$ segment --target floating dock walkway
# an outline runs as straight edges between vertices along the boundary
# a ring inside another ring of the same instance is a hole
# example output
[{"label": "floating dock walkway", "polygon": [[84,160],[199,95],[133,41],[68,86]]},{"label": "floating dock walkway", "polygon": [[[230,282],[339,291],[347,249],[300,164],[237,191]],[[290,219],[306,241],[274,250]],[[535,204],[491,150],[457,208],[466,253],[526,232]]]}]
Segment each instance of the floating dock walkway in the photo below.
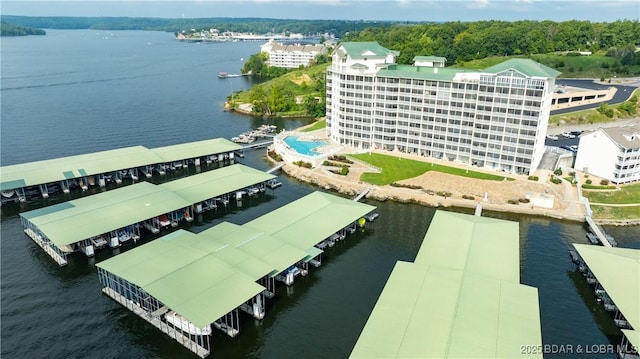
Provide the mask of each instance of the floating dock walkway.
[{"label": "floating dock walkway", "polygon": [[603,246],[608,247],[612,247],[612,245],[603,230],[600,226],[596,224],[592,217],[586,214],[585,219],[585,220],[593,233]]},{"label": "floating dock walkway", "polygon": [[46,198],[55,193],[69,193],[73,190],[86,190],[93,185],[106,189],[108,183],[122,184],[124,180],[132,182],[151,177],[154,172],[161,175],[190,166],[215,163],[219,165],[233,163],[235,151],[240,151],[243,147],[223,138],[214,139],[148,149],[142,146],[136,146],[60,158],[0,167],[0,181],[1,203],[24,202],[34,198]]},{"label": "floating dock walkway", "polygon": [[[265,301],[275,296],[276,280],[292,286],[296,276],[308,274],[311,266],[319,266],[323,251],[318,246],[333,236],[343,239],[356,230],[361,218],[376,207],[320,192],[315,192],[241,226],[225,222],[197,234],[180,230],[97,264],[98,276],[104,293],[153,325],[190,350],[202,357],[210,354],[210,330],[215,328],[232,337],[240,332],[239,310],[243,310],[259,320],[265,317]],[[184,319],[180,326],[171,325],[166,315],[170,311]]]},{"label": "floating dock walkway", "polygon": [[192,221],[195,214],[229,205],[231,200],[242,201],[243,197],[256,195],[267,190],[267,183],[276,177],[240,164],[236,164],[158,185],[147,182],[142,182],[86,197],[22,213],[21,218],[25,233],[49,254],[60,265],[66,265],[68,254],[79,251],[89,256],[94,255],[95,251],[103,247],[116,247],[129,240],[135,241],[141,237],[141,229],[143,228],[155,234],[167,229],[177,227],[180,221]]}]

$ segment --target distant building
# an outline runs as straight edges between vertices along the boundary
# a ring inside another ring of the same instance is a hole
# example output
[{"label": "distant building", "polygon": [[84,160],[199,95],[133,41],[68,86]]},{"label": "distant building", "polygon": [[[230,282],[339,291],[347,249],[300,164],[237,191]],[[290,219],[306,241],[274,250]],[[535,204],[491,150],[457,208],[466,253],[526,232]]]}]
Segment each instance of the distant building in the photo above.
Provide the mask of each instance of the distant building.
[{"label": "distant building", "polygon": [[482,70],[444,68],[446,58],[431,56],[415,56],[413,65],[401,65],[394,63],[400,52],[387,49],[374,42],[344,42],[333,51],[332,64],[327,70],[327,134],[335,142],[361,150],[379,149],[404,152],[514,173],[530,174],[537,168],[544,152],[544,142],[557,71],[528,59],[512,59]]},{"label": "distant building", "polygon": [[327,52],[327,47],[320,45],[287,45],[273,41],[275,40],[270,40],[267,43],[261,46],[261,52],[264,52],[268,54],[267,64],[272,67],[291,68],[297,68],[301,65],[305,66],[309,66],[311,62],[316,56]]},{"label": "distant building", "polygon": [[640,181],[640,124],[636,123],[631,125],[620,127],[603,128],[581,135],[575,164],[574,168],[605,179],[617,184]]}]

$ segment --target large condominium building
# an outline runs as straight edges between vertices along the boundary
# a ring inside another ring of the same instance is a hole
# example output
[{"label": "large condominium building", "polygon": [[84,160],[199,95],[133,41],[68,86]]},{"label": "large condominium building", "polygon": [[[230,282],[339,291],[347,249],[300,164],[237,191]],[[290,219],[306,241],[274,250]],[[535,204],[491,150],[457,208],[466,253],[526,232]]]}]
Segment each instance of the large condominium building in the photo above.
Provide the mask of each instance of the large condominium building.
[{"label": "large condominium building", "polygon": [[528,59],[511,59],[483,70],[444,68],[445,58],[419,55],[414,60],[414,65],[401,65],[394,63],[399,52],[387,49],[374,42],[345,42],[337,47],[332,56],[332,64],[327,70],[327,134],[333,141],[361,150],[381,149],[404,152],[520,174],[530,174],[536,169],[544,152],[544,141],[557,71]]},{"label": "large condominium building", "polygon": [[611,181],[617,184],[640,181],[640,122],[627,126],[619,127],[603,128],[581,135],[574,168]]},{"label": "large condominium building", "polygon": [[318,55],[326,52],[327,48],[322,45],[287,45],[270,40],[269,42],[261,46],[261,52],[264,52],[268,54],[267,64],[272,67],[293,68],[298,68],[300,65],[305,66],[309,66],[310,62]]}]

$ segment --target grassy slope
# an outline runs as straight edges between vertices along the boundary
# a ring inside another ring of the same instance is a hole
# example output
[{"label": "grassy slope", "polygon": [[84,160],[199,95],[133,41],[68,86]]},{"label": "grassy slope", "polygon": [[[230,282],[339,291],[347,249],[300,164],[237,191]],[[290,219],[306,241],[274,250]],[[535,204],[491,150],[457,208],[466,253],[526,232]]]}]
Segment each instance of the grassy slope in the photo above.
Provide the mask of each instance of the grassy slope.
[{"label": "grassy slope", "polygon": [[584,196],[588,198],[590,202],[596,203],[619,204],[636,204],[640,205],[640,184],[633,184],[629,185],[620,186],[620,190],[606,191],[592,191],[584,190]]},{"label": "grassy slope", "polygon": [[365,182],[377,185],[385,185],[402,180],[419,176],[429,171],[437,171],[467,177],[480,179],[502,181],[505,177],[501,176],[472,171],[425,162],[418,161],[380,154],[374,153],[369,154],[363,154],[351,155],[355,158],[368,163],[381,169],[381,173],[365,173],[361,176],[361,180]]}]

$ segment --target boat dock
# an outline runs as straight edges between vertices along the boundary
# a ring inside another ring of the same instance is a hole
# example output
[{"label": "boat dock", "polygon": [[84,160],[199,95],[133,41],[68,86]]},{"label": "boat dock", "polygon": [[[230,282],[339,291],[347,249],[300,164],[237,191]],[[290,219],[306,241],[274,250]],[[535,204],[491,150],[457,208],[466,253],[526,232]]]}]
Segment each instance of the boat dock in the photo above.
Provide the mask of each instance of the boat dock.
[{"label": "boat dock", "polygon": [[640,250],[636,249],[594,246],[582,244],[573,244],[575,251],[570,251],[570,255],[576,267],[585,278],[588,286],[592,287],[596,299],[611,316],[614,324],[620,329],[622,336],[621,343],[615,347],[618,357],[622,359],[638,359],[638,354],[637,350],[640,346],[640,337],[637,333],[640,326]]},{"label": "boat dock", "polygon": [[[98,277],[105,294],[143,318],[181,344],[203,358],[211,353],[210,335],[195,335],[212,326],[233,338],[239,334],[241,322],[238,313],[241,309],[259,320],[265,317],[265,301],[275,295],[276,280],[292,286],[296,277],[308,274],[310,266],[319,267],[323,251],[317,247],[329,238],[335,236],[341,241],[354,232],[363,215],[372,211],[375,207],[321,192],[315,192],[242,225],[224,222],[197,234],[184,230],[179,230],[97,264]],[[185,321],[179,327],[169,325],[163,314],[169,311],[179,314]]]},{"label": "boat dock", "polygon": [[158,185],[143,181],[132,185],[35,210],[22,213],[21,218],[25,233],[49,254],[59,265],[67,264],[67,255],[74,252],[82,252],[89,257],[102,247],[116,247],[130,239],[135,241],[141,237],[143,229],[154,234],[174,229],[182,221],[194,221],[194,216],[208,210],[216,210],[220,207],[227,207],[232,200],[240,202],[246,196],[256,195],[266,191],[268,181],[273,180],[275,176],[240,164],[236,164]]},{"label": "boat dock", "polygon": [[353,358],[542,358],[542,353],[521,352],[520,345],[525,342],[537,348],[542,347],[538,289],[520,283],[519,223],[477,216],[441,211],[436,211],[413,263],[397,261],[350,355]]},{"label": "boat dock", "polygon": [[242,150],[241,146],[222,138],[148,149],[142,146],[137,146],[20,164],[0,167],[1,177],[0,181],[1,203],[24,202],[37,198],[48,198],[52,195],[67,194],[74,190],[85,191],[90,187],[96,186],[106,189],[109,182],[118,185],[125,183],[132,183],[149,178],[155,173],[161,175],[188,167],[214,164],[218,167],[233,163],[235,151]]},{"label": "boat dock", "polygon": [[274,137],[277,129],[276,125],[268,125],[264,124],[255,129],[256,130],[247,131],[231,139],[232,142],[244,144],[250,144],[254,142],[259,138]]},{"label": "boat dock", "polygon": [[360,193],[351,199],[356,202],[357,202],[361,200],[363,198],[371,191],[375,188],[371,186],[370,186],[366,188]]}]

